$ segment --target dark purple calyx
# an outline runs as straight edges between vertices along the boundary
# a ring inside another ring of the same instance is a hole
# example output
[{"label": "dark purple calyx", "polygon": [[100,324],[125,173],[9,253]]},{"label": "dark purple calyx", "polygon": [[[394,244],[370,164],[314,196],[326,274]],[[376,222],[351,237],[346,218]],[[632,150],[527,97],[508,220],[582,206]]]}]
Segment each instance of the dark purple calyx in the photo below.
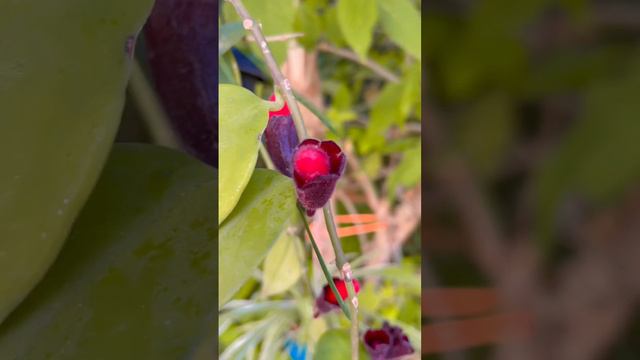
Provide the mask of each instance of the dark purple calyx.
[{"label": "dark purple calyx", "polygon": [[409,341],[407,336],[404,333],[401,328],[395,326],[391,326],[386,321],[381,329],[371,329],[366,331],[363,338],[365,347],[372,360],[385,360],[396,359],[414,353],[414,350]]},{"label": "dark purple calyx", "polygon": [[217,111],[218,85],[216,80],[218,75],[218,56],[216,50],[218,46],[217,1],[203,0],[156,0],[153,10],[144,28],[145,41],[151,73],[160,99],[173,127],[187,151],[203,161],[217,167],[218,160],[218,124]]},{"label": "dark purple calyx", "polygon": [[[269,112],[269,118],[268,123],[263,135],[263,140],[268,153],[276,168],[283,174],[292,178],[293,170],[292,157],[295,149],[299,142],[294,123],[286,103],[281,110]],[[274,100],[274,95],[269,100]]]}]

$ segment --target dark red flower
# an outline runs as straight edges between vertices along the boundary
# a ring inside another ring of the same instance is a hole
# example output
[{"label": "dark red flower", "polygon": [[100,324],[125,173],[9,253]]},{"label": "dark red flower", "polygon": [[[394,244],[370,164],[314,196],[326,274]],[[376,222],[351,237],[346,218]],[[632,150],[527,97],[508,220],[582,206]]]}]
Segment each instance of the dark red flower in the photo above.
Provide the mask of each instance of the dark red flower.
[{"label": "dark red flower", "polygon": [[404,333],[401,328],[395,326],[391,326],[386,321],[381,329],[371,329],[364,333],[364,339],[363,337],[365,347],[372,360],[384,360],[395,359],[414,353],[414,350],[409,341],[407,336]]},{"label": "dark red flower", "polygon": [[[283,174],[292,178],[292,158],[295,147],[299,144],[299,139],[297,135],[295,125],[285,102],[284,107],[277,111],[269,112],[269,118],[267,126],[264,132],[263,139],[266,149],[276,168]],[[271,102],[276,98],[273,94],[270,98]]]},{"label": "dark red flower", "polygon": [[[321,294],[316,299],[314,317],[316,317],[324,313],[340,309],[338,301],[329,284],[328,284],[323,287]],[[343,300],[348,299],[348,291],[346,282],[344,280],[337,278],[333,278],[333,280],[339,293]],[[353,283],[356,294],[360,291],[360,283],[355,279],[353,279]]]},{"label": "dark red flower", "polygon": [[296,185],[296,189],[299,202],[306,210],[308,215],[312,216],[316,209],[323,207],[330,198],[335,188],[337,181],[344,171],[346,164],[346,158],[341,149],[337,144],[332,141],[321,141],[314,139],[306,139],[299,144],[293,154],[293,177]]}]

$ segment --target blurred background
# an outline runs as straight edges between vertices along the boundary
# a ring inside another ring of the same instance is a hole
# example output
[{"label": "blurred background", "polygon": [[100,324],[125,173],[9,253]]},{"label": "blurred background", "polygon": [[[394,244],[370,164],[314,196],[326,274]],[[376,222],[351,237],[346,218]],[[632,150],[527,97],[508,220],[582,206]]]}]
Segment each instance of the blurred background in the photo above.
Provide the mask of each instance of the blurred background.
[{"label": "blurred background", "polygon": [[423,4],[424,99],[424,140],[425,144],[423,222],[423,351],[426,359],[639,359],[640,355],[640,151],[640,7],[639,1],[559,0],[477,0],[433,0]]}]

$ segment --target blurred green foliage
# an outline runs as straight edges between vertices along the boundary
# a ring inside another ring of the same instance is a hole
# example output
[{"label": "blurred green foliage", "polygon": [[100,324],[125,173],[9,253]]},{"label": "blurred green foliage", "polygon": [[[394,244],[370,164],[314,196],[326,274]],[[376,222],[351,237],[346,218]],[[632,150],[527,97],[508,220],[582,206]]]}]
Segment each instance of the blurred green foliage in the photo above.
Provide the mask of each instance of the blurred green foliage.
[{"label": "blurred green foliage", "polygon": [[[452,152],[464,159],[506,238],[528,239],[533,242],[550,268],[558,267],[565,258],[558,254],[571,255],[582,245],[578,237],[572,242],[567,240],[567,232],[576,217],[586,217],[614,206],[637,186],[640,176],[640,155],[635,139],[640,138],[640,103],[637,99],[640,86],[640,52],[638,31],[621,18],[607,15],[607,7],[627,6],[638,13],[633,1],[604,2],[583,0],[552,1],[544,0],[485,0],[473,2],[453,1],[430,1],[423,10],[424,58],[430,109],[427,116],[436,118],[448,142],[442,157],[430,159],[428,172],[437,171],[438,164]],[[492,286],[471,260],[463,222],[449,204],[433,197],[435,211],[426,216],[440,232],[432,237],[429,259],[437,286]],[[484,348],[469,353],[471,358],[488,358],[491,352]],[[630,350],[629,341],[622,340],[626,353],[640,353],[640,349]],[[627,337],[637,339],[637,326],[633,326]],[[455,245],[445,244],[453,239],[460,241]]]}]

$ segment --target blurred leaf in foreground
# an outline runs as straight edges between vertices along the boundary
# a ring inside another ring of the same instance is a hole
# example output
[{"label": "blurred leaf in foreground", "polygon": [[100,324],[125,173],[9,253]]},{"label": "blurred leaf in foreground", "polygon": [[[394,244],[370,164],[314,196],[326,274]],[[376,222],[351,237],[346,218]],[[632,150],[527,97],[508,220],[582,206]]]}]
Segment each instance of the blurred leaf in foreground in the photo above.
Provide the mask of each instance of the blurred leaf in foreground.
[{"label": "blurred leaf in foreground", "polygon": [[148,145],[116,145],[97,185],[75,225],[60,255],[43,280],[0,328],[0,354],[6,359],[184,359],[194,352],[211,332],[210,327],[216,315],[215,301],[216,261],[216,174],[215,170],[179,152]]}]

